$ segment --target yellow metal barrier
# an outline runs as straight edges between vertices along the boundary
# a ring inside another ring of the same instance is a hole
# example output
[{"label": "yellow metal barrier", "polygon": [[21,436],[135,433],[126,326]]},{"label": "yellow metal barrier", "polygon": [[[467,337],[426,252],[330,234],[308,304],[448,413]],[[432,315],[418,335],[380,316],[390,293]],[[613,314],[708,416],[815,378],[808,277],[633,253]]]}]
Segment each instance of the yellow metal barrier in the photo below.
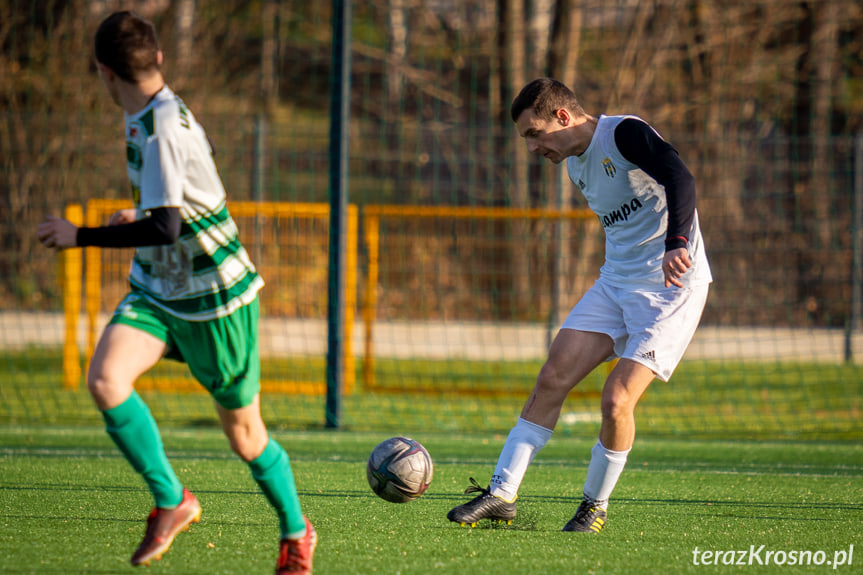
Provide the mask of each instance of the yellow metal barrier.
[{"label": "yellow metal barrier", "polygon": [[[362,315],[365,323],[364,344],[365,351],[362,369],[366,389],[377,391],[408,391],[404,386],[392,388],[376,384],[373,328],[377,315],[377,293],[379,277],[380,228],[381,220],[386,218],[417,219],[423,218],[477,220],[527,220],[570,221],[592,219],[596,217],[589,209],[567,210],[524,209],[497,207],[410,206],[388,205],[371,205],[363,207],[363,226],[368,265]],[[470,392],[474,394],[496,395],[505,392],[487,389],[481,390],[477,389]],[[419,387],[409,391],[427,391]]]},{"label": "yellow metal barrier", "polygon": [[[124,250],[129,253],[121,267],[115,263],[103,261],[105,249],[87,247],[84,251],[84,295],[88,329],[86,356],[88,362],[92,356],[98,336],[100,311],[111,312],[118,301],[109,303],[106,310],[103,286],[106,281],[125,284],[132,250]],[[81,303],[81,250],[67,250],[64,254],[64,267],[66,326],[66,339],[64,347],[64,386],[76,387],[81,378],[80,359],[76,335]],[[355,319],[357,284],[358,211],[354,204],[348,207],[347,235],[345,334],[345,348],[344,391],[351,394],[356,384],[356,360],[353,348],[353,330]],[[229,202],[228,207],[242,234],[247,231],[242,224],[243,218],[271,218],[276,222],[288,218],[315,219],[328,224],[329,204],[257,202]],[[128,200],[93,199],[88,201],[85,215],[80,205],[67,208],[67,219],[92,227],[104,225],[108,216],[116,211],[134,207]],[[290,381],[261,379],[262,392],[273,393],[321,395],[326,393],[325,375],[322,369],[320,381]],[[186,377],[159,378],[147,375],[141,378],[135,386],[139,389],[150,389],[174,392],[204,392],[203,388],[193,379]],[[276,271],[280,268],[280,262],[256,262],[258,269],[268,266]],[[278,282],[264,274],[264,279],[272,285],[273,290],[279,290]],[[254,259],[254,249],[260,247],[244,243]]]},{"label": "yellow metal barrier", "polygon": [[[363,207],[363,239],[367,256],[367,268],[363,301],[358,303],[358,253],[359,231],[357,206],[348,207],[345,336],[345,393],[351,393],[355,387],[356,359],[353,346],[356,305],[361,303],[364,328],[364,351],[362,374],[367,390],[385,391],[390,389],[376,383],[375,370],[374,325],[377,319],[381,220],[416,220],[428,218],[437,219],[502,221],[509,220],[540,220],[558,222],[590,219],[595,216],[588,210],[564,210],[376,205]],[[107,301],[103,293],[108,282],[116,293],[120,282],[126,290],[125,278],[132,250],[128,250],[128,257],[112,256],[123,261],[122,265],[106,259],[105,250],[87,247],[84,251],[84,298],[88,329],[86,357],[91,358],[98,335],[100,313],[113,311],[112,302]],[[82,258],[79,250],[67,250],[64,254],[64,270],[67,334],[64,349],[64,385],[74,387],[81,381],[81,368],[75,335],[81,303]],[[277,229],[281,218],[308,219],[328,223],[329,204],[256,202],[229,202],[229,209],[242,233],[249,234],[248,225],[242,225],[244,219],[254,218],[256,223],[271,217]],[[85,214],[79,206],[69,206],[67,213],[69,219],[76,217],[89,226],[103,226],[109,215],[118,210],[133,207],[130,201],[95,199],[88,201]],[[268,295],[279,294],[278,271],[291,263],[270,261],[273,238],[256,237],[262,245],[243,240],[258,268],[275,290]],[[320,395],[326,392],[322,369],[320,381],[261,380],[264,392]],[[160,378],[145,376],[138,383],[138,388],[177,392],[203,391],[200,385],[189,377]],[[298,233],[295,239],[304,246],[319,246],[321,240]],[[314,273],[326,276],[326,265],[321,261],[313,261]],[[498,393],[494,390],[473,390],[472,393]],[[259,261],[258,254],[266,261]]]},{"label": "yellow metal barrier", "polygon": [[[81,307],[81,299],[82,257],[81,250],[71,249],[63,251],[61,260],[63,281],[65,286],[63,295],[65,326],[65,340],[63,348],[63,387],[69,389],[73,389],[79,386],[81,379],[81,371],[80,356],[77,340],[78,323]],[[71,222],[80,226],[84,222],[82,206],[76,203],[68,205],[65,211],[65,217]]]}]

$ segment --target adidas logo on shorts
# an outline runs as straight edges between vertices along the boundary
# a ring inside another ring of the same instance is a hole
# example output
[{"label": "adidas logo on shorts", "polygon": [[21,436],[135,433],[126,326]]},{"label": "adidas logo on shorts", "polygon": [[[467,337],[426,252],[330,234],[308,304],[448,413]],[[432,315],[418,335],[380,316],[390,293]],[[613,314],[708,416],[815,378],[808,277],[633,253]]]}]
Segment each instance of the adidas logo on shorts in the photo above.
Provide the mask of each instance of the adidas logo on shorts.
[{"label": "adidas logo on shorts", "polygon": [[652,351],[645,352],[641,354],[641,358],[656,362],[655,354],[655,350],[650,350]]}]

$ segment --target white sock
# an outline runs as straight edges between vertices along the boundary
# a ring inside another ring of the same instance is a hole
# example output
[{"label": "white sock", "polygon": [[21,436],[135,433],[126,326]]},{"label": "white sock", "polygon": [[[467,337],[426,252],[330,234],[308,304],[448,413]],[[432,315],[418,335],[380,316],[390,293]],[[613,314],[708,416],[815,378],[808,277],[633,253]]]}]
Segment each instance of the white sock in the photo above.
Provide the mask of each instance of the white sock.
[{"label": "white sock", "polygon": [[604,447],[598,440],[591,452],[592,457],[590,462],[584,488],[584,497],[593,502],[594,506],[602,508],[607,508],[609,498],[624,468],[630,450],[622,451],[612,451]]},{"label": "white sock", "polygon": [[534,457],[547,442],[553,431],[519,417],[516,425],[509,434],[500,455],[494,474],[491,479],[490,484],[491,493],[509,502],[516,500],[518,490],[528,467]]}]

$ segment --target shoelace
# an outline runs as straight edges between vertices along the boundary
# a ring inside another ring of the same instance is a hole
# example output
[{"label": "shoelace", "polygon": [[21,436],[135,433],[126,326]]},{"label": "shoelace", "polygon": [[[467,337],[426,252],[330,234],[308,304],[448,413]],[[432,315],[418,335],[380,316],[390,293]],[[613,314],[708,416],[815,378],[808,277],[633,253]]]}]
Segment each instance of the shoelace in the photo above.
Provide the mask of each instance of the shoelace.
[{"label": "shoelace", "polygon": [[465,489],[464,494],[478,493],[482,493],[484,495],[491,495],[490,488],[484,488],[472,477],[470,477],[471,486]]},{"label": "shoelace", "polygon": [[591,514],[595,514],[599,509],[593,502],[583,501],[576,512],[576,516],[579,520],[583,519],[586,515]]}]

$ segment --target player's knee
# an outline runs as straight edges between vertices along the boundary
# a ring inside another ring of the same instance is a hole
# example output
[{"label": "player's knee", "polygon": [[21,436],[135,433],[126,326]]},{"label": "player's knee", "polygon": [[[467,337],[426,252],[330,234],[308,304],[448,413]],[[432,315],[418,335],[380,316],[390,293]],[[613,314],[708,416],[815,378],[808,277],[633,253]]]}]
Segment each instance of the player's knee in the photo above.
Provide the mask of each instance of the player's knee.
[{"label": "player's knee", "polygon": [[243,460],[247,462],[251,461],[256,457],[250,456],[250,451],[248,447],[248,442],[246,437],[240,434],[234,433],[226,433],[232,451]]},{"label": "player's knee", "polygon": [[227,427],[224,430],[229,442],[232,451],[245,462],[250,462],[256,459],[263,451],[268,440],[268,436],[262,436],[253,429],[247,426],[239,425]]},{"label": "player's knee", "polygon": [[111,381],[109,377],[101,370],[91,367],[87,375],[87,384],[88,390],[92,397],[98,402],[107,398],[112,389]]},{"label": "player's knee", "polygon": [[233,452],[244,461],[247,462],[251,461],[255,458],[249,456],[248,450],[243,442],[234,437],[228,436],[230,446]]},{"label": "player's knee", "polygon": [[601,405],[601,411],[603,419],[615,421],[629,418],[633,416],[635,404],[629,393],[624,390],[618,390],[613,393],[605,393],[602,398]]},{"label": "player's knee", "polygon": [[87,382],[88,390],[92,397],[98,409],[104,411],[111,409],[121,404],[128,399],[133,390],[133,382],[116,377],[111,377],[110,373],[105,372],[101,370],[91,368],[88,373]]},{"label": "player's knee", "polygon": [[558,395],[566,395],[571,387],[568,381],[558,369],[550,362],[546,362],[541,369],[537,378],[537,391],[545,395],[551,394]]}]

